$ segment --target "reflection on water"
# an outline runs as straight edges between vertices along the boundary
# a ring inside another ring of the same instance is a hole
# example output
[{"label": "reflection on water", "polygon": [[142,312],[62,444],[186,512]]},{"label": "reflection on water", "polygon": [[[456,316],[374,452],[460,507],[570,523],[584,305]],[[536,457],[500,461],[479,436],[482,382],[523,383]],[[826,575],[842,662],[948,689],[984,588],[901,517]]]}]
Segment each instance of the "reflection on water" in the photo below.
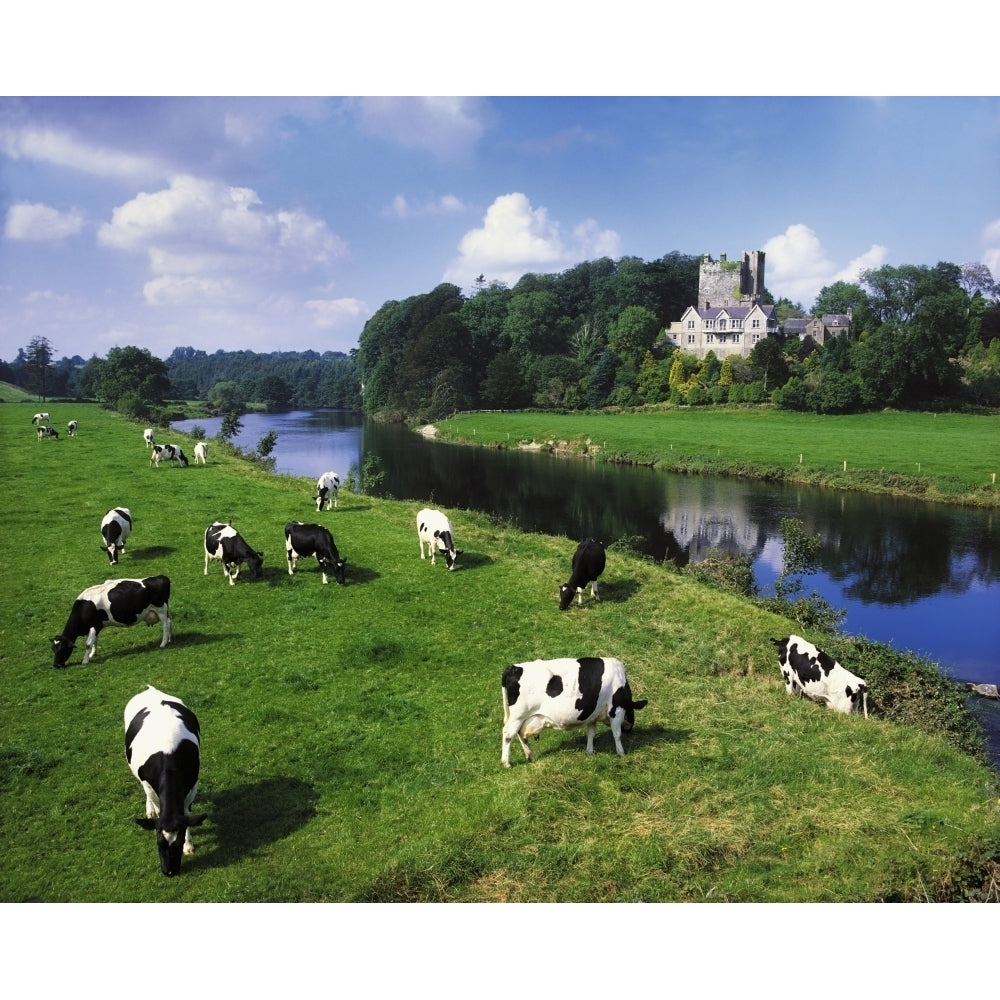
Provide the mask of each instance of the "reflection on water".
[{"label": "reflection on water", "polygon": [[[317,412],[245,416],[238,444],[249,449],[270,429],[279,435],[275,455],[279,472],[316,478],[329,469],[342,475],[369,455],[377,457],[385,474],[379,494],[448,508],[483,510],[526,529],[576,540],[590,535],[608,544],[628,536],[634,546],[657,560],[672,559],[680,565],[701,560],[711,548],[754,555],[756,580],[763,591],[772,585],[781,567],[780,519],[787,516],[801,520],[807,533],[820,536],[819,572],[806,578],[806,590],[815,590],[833,606],[846,609],[845,630],[929,656],[958,679],[1000,684],[1000,546],[995,513],[861,494],[615,467],[518,451],[495,451],[431,442],[398,427],[379,425],[343,413]],[[202,420],[208,436],[216,434],[222,421]],[[176,424],[182,430],[198,421]]]}]

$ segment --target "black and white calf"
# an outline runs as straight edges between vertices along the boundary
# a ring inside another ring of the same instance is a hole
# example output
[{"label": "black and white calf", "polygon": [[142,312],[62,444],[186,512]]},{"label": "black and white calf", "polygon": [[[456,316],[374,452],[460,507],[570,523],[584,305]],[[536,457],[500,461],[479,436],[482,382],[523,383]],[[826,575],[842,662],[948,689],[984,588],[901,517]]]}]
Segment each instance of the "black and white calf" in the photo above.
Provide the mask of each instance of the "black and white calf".
[{"label": "black and white calf", "polygon": [[146,448],[152,447],[154,443],[154,432],[152,428],[146,428],[143,433]]},{"label": "black and white calf", "polygon": [[316,502],[316,512],[320,511],[325,501],[327,510],[337,506],[337,499],[340,483],[339,475],[331,471],[321,475],[317,482],[317,495],[313,498]]},{"label": "black and white calf", "polygon": [[62,634],[51,639],[55,656],[54,663],[55,668],[65,668],[78,638],[86,635],[86,648],[82,662],[86,665],[96,654],[97,636],[105,626],[131,626],[141,621],[153,626],[158,620],[164,629],[160,648],[164,648],[173,637],[172,621],[169,615],[170,579],[165,576],[156,576],[143,579],[114,579],[86,589],[75,600]]},{"label": "black and white calf", "polygon": [[221,560],[225,576],[232,587],[240,570],[240,565],[245,562],[250,573],[256,579],[261,579],[264,554],[253,550],[231,525],[214,521],[205,531],[204,540],[205,559],[204,568],[204,575],[208,574],[209,560]]},{"label": "black and white calf", "polygon": [[153,445],[150,464],[158,466],[161,461],[177,461],[182,467],[187,467],[189,463],[181,448],[171,444],[164,445]]},{"label": "black and white calf", "polygon": [[346,561],[340,558],[337,547],[329,530],[321,525],[304,523],[296,521],[285,524],[285,537],[286,555],[289,575],[293,575],[298,559],[315,555],[319,564],[324,585],[328,583],[328,575],[332,574],[339,584],[345,584],[345,575]]},{"label": "black and white calf", "polygon": [[108,553],[110,565],[116,565],[120,554],[123,550],[132,530],[132,518],[129,508],[119,507],[107,512],[101,523],[101,532],[104,543],[102,549]]},{"label": "black and white calf", "polygon": [[421,559],[425,559],[424,547],[426,543],[432,566],[436,561],[436,551],[441,550],[444,554],[448,570],[454,570],[456,559],[463,552],[456,549],[452,527],[448,518],[439,510],[425,508],[418,513],[416,519]]},{"label": "black and white calf", "polygon": [[78,429],[78,422],[75,420],[70,420],[67,425],[67,434],[71,437],[75,437]]},{"label": "black and white calf", "polygon": [[843,667],[828,654],[800,636],[791,635],[782,639],[771,639],[778,651],[779,664],[788,694],[807,698],[844,714],[850,714],[863,709],[864,716],[868,718],[867,683]]},{"label": "black and white calf", "polygon": [[55,428],[48,425],[40,425],[37,429],[37,440],[41,441],[44,438],[53,438],[58,439],[59,435]]},{"label": "black and white calf", "polygon": [[50,414],[47,412],[39,412],[34,415],[31,422],[36,426],[48,424],[50,421]]},{"label": "black and white calf", "polygon": [[194,450],[194,459],[196,466],[199,462],[204,465],[207,464],[208,445],[207,442],[201,441],[196,444]]},{"label": "black and white calf", "polygon": [[516,734],[529,762],[534,758],[525,739],[539,734],[545,727],[560,730],[587,727],[587,752],[592,753],[597,724],[601,722],[611,727],[617,754],[624,757],[621,735],[634,727],[635,712],[646,706],[647,700],[634,701],[622,661],[608,657],[586,657],[531,661],[508,666],[501,678],[504,714],[501,762],[509,768],[510,745]]},{"label": "black and white calf", "polygon": [[197,717],[181,700],[150,686],[129,701],[124,712],[126,758],[130,768],[145,791],[145,818],[137,818],[136,822],[145,829],[155,830],[161,870],[164,875],[171,877],[179,873],[183,854],[194,854],[189,827],[201,825],[206,814],[192,815],[190,809],[198,789],[200,766],[200,727]]},{"label": "black and white calf", "polygon": [[594,600],[599,602],[597,579],[603,573],[606,563],[606,553],[603,545],[591,538],[589,538],[579,543],[572,559],[570,579],[560,587],[560,610],[566,610],[572,601],[574,594],[578,595],[578,603],[582,607],[584,590],[589,582]]}]

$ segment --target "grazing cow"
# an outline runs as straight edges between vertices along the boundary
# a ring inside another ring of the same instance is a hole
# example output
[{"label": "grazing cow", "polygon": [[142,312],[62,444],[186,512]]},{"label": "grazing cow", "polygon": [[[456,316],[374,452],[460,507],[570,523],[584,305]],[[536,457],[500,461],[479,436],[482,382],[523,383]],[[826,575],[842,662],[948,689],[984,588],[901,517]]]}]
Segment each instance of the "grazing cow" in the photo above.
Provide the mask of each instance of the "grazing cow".
[{"label": "grazing cow", "polygon": [[50,422],[50,414],[47,412],[39,412],[34,415],[32,419],[32,424],[37,426],[47,424]]},{"label": "grazing cow", "polygon": [[646,700],[634,701],[622,661],[608,657],[585,657],[532,661],[512,665],[506,668],[501,679],[504,713],[501,762],[506,767],[510,767],[509,754],[511,741],[517,735],[528,761],[534,758],[525,739],[539,734],[545,727],[560,730],[587,727],[587,752],[592,754],[597,723],[602,722],[612,729],[617,755],[625,755],[620,735],[634,727],[634,713],[648,705]]},{"label": "grazing cow", "polygon": [[844,714],[850,714],[861,709],[868,718],[867,685],[865,680],[848,671],[828,654],[800,636],[791,635],[782,639],[771,639],[778,651],[779,664],[788,694],[808,698]]},{"label": "grazing cow", "polygon": [[317,503],[316,512],[320,511],[325,501],[327,510],[337,506],[337,499],[340,482],[339,475],[331,471],[321,475],[317,482],[317,495],[313,498]]},{"label": "grazing cow", "polygon": [[74,602],[69,617],[61,635],[51,640],[55,655],[54,667],[65,668],[78,637],[87,636],[86,647],[82,662],[86,665],[96,654],[97,636],[105,626],[130,626],[142,621],[153,626],[158,620],[163,626],[163,636],[160,647],[165,647],[173,637],[172,621],[169,614],[170,579],[165,576],[155,576],[142,579],[113,579],[84,590]]},{"label": "grazing cow", "polygon": [[146,428],[143,433],[146,448],[154,447],[154,432],[152,428]]},{"label": "grazing cow", "polygon": [[344,585],[346,562],[340,558],[332,536],[328,529],[318,524],[310,524],[294,521],[286,524],[284,532],[289,576],[292,575],[298,559],[315,555],[319,564],[324,585],[328,583],[328,574],[332,574],[340,585]]},{"label": "grazing cow", "polygon": [[191,815],[190,809],[197,792],[200,767],[200,727],[196,715],[179,699],[150,686],[130,700],[124,710],[125,752],[129,767],[145,791],[145,818],[136,818],[137,825],[155,831],[161,871],[170,878],[180,873],[182,854],[194,854],[189,827],[202,825],[206,814]]},{"label": "grazing cow", "polygon": [[78,422],[75,420],[70,420],[67,425],[67,434],[71,437],[75,437],[78,429]]},{"label": "grazing cow", "polygon": [[207,442],[201,441],[195,445],[194,452],[194,460],[196,465],[200,461],[202,465],[207,464],[208,445]]},{"label": "grazing cow", "polygon": [[48,425],[39,425],[37,428],[37,440],[40,441],[44,438],[53,438],[58,439],[59,435],[55,428]]},{"label": "grazing cow", "polygon": [[104,542],[102,549],[107,552],[111,565],[117,565],[119,553],[123,551],[126,542],[130,536],[132,527],[132,518],[129,508],[119,507],[107,512],[101,523],[101,532]]},{"label": "grazing cow", "polygon": [[189,463],[181,448],[171,444],[164,445],[153,445],[151,454],[150,465],[154,465],[159,466],[160,461],[177,461],[182,467],[187,467]]},{"label": "grazing cow", "polygon": [[453,532],[450,521],[441,511],[425,508],[418,513],[416,518],[421,559],[426,558],[423,547],[426,543],[433,566],[436,561],[436,552],[439,548],[444,553],[448,571],[453,571],[458,556],[463,552],[455,548]]},{"label": "grazing cow", "polygon": [[571,576],[566,583],[560,586],[560,610],[568,609],[574,595],[578,594],[578,603],[582,607],[584,590],[589,582],[594,600],[599,602],[597,578],[603,573],[606,563],[605,547],[591,537],[579,543],[572,559]]},{"label": "grazing cow", "polygon": [[208,574],[209,560],[221,560],[225,576],[232,587],[240,570],[240,565],[245,562],[251,575],[258,579],[262,577],[263,553],[252,550],[239,533],[228,524],[214,521],[205,531],[204,540],[205,557],[204,575]]}]

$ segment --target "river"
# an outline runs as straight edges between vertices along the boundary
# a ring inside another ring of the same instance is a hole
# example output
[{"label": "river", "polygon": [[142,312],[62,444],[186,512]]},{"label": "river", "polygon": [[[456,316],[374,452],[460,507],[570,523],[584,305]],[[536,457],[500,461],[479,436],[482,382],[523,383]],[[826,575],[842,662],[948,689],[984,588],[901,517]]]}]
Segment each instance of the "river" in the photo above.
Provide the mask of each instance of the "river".
[{"label": "river", "polygon": [[[385,475],[374,494],[432,504],[448,510],[484,510],[523,528],[576,540],[590,535],[607,544],[627,536],[634,547],[656,559],[673,559],[680,565],[699,560],[712,548],[753,554],[755,578],[762,593],[770,592],[782,564],[781,517],[798,517],[808,533],[820,536],[819,571],[804,578],[805,592],[815,591],[833,606],[847,610],[842,630],[929,657],[956,681],[1000,684],[1000,513],[895,498],[705,476],[687,476],[516,451],[498,451],[429,441],[400,427],[381,425],[336,410],[245,415],[235,443],[251,450],[269,430],[277,433],[276,472],[315,479],[329,469],[345,477],[372,455]],[[176,422],[181,431],[200,423],[209,438],[219,433],[221,419]]]}]

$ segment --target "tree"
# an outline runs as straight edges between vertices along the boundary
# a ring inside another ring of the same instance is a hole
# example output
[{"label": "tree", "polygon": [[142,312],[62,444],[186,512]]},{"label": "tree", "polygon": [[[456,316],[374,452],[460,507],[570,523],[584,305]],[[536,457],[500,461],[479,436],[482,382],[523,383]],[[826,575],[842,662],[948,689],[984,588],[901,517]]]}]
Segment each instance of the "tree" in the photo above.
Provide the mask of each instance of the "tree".
[{"label": "tree", "polygon": [[959,283],[971,299],[978,291],[985,297],[997,295],[997,286],[990,269],[987,265],[980,263],[965,263],[960,266],[960,274]]},{"label": "tree", "polygon": [[[131,346],[111,348],[105,361],[100,363],[92,383],[93,392],[106,408],[120,410],[120,400],[126,398],[130,401],[137,397],[140,402],[140,412],[131,412],[133,416],[152,414],[156,407],[161,406],[170,390],[166,364],[147,350]],[[135,407],[131,402],[129,407],[134,411]]]},{"label": "tree", "polygon": [[608,341],[610,348],[624,358],[640,357],[653,345],[662,326],[653,311],[642,305],[631,305],[624,308],[617,319],[611,325],[608,332]]},{"label": "tree", "polygon": [[868,297],[863,288],[858,284],[842,281],[838,281],[824,287],[820,290],[812,310],[813,315],[820,316],[827,314],[847,314],[849,310],[855,316],[864,310],[867,305]]},{"label": "tree", "polygon": [[32,338],[25,353],[24,366],[29,378],[29,386],[38,396],[40,400],[45,401],[49,367],[52,363],[53,347],[45,336],[37,336]]},{"label": "tree", "polygon": [[776,338],[768,336],[761,339],[753,349],[748,359],[755,375],[755,381],[759,379],[763,381],[765,394],[782,385],[787,381],[789,375],[787,363],[784,358],[780,343]]}]

